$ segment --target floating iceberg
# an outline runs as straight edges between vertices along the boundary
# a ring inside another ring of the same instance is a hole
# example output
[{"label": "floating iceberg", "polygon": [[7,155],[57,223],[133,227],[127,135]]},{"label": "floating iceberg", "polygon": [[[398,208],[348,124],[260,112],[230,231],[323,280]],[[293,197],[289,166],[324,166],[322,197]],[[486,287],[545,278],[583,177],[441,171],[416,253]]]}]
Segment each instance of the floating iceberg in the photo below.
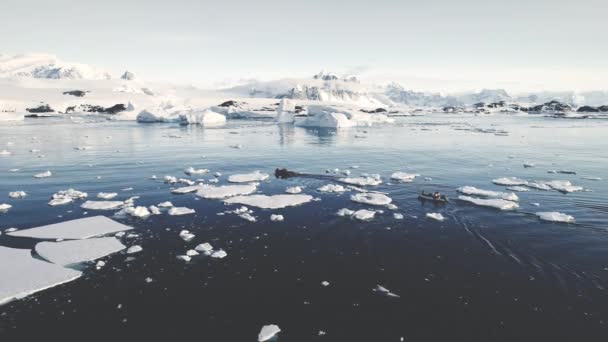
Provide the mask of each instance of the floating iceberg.
[{"label": "floating iceberg", "polygon": [[125,202],[119,201],[85,201],[81,206],[81,208],[91,210],[114,210],[122,208],[125,204]]},{"label": "floating iceberg", "polygon": [[52,199],[48,204],[52,206],[61,205],[69,203],[74,200],[87,198],[88,194],[87,193],[72,189],[67,189],[69,190],[60,191],[55,194],[53,194]]},{"label": "floating iceberg", "polygon": [[401,182],[412,182],[418,174],[412,174],[401,172],[396,172],[391,175],[391,179],[400,181]]},{"label": "floating iceberg", "polygon": [[571,223],[575,222],[575,218],[572,216],[563,213],[557,212],[538,212],[536,213],[535,213],[541,220],[554,222],[558,222]]},{"label": "floating iceberg", "polygon": [[228,177],[228,181],[234,183],[245,183],[252,182],[263,181],[269,178],[269,175],[265,173],[261,173],[260,171],[254,171],[256,172],[245,174],[238,174],[232,175]]},{"label": "floating iceberg", "polygon": [[202,175],[207,173],[210,171],[207,169],[195,169],[192,167],[188,167],[188,168],[184,170],[184,173],[188,175]]},{"label": "floating iceberg", "polygon": [[9,192],[9,197],[13,199],[20,199],[25,197],[28,195],[23,191],[16,191],[12,192]]},{"label": "floating iceberg", "polygon": [[321,192],[325,192],[338,193],[347,191],[347,189],[341,185],[328,184],[318,188],[317,190]]},{"label": "floating iceberg", "polygon": [[221,125],[226,123],[226,117],[223,115],[213,111],[209,109],[201,110],[196,110],[188,111],[179,115],[179,119],[182,124],[197,124],[206,126],[217,125]]},{"label": "floating iceberg", "polygon": [[285,216],[281,215],[272,214],[270,217],[271,221],[284,221],[284,217]]},{"label": "floating iceberg", "polygon": [[42,239],[84,239],[133,229],[133,228],[117,222],[104,216],[94,216],[39,227],[15,231],[7,234],[16,237],[24,237]]},{"label": "floating iceberg", "polygon": [[293,194],[297,194],[302,192],[302,188],[298,186],[293,186],[295,187],[288,187],[285,191],[286,193]]},{"label": "floating iceberg", "polygon": [[202,185],[195,195],[209,199],[221,199],[235,196],[240,195],[247,195],[252,193],[257,190],[257,184],[245,184],[243,185],[230,185],[222,186]]},{"label": "floating iceberg", "polygon": [[295,106],[293,102],[289,99],[282,99],[279,104],[277,111],[276,122],[282,124],[293,123],[295,120]]},{"label": "floating iceberg", "polygon": [[211,253],[211,257],[213,258],[217,258],[221,259],[226,257],[227,255],[227,254],[224,250],[220,249],[220,250],[215,251]]},{"label": "floating iceberg", "polygon": [[225,199],[224,202],[230,204],[240,204],[267,209],[278,209],[290,206],[297,206],[312,201],[313,197],[309,195],[301,194],[282,194],[273,196],[261,195],[237,196],[231,198]]},{"label": "floating iceberg", "polygon": [[12,205],[4,203],[2,204],[0,204],[0,212],[7,211],[11,208],[12,208]]},{"label": "floating iceberg", "polygon": [[128,254],[133,254],[141,252],[144,249],[140,246],[138,245],[134,245],[130,247],[129,247],[126,252]]},{"label": "floating iceberg", "polygon": [[194,214],[196,210],[185,207],[171,207],[173,208],[169,209],[168,214],[172,216],[179,216],[183,215]]},{"label": "floating iceberg", "polygon": [[32,177],[37,178],[45,178],[50,177],[52,176],[52,172],[50,171],[45,171],[45,172],[37,174]]},{"label": "floating iceberg", "polygon": [[304,118],[297,118],[295,123],[297,126],[310,127],[343,128],[361,126],[372,126],[373,124],[384,123],[391,123],[395,121],[384,114],[374,113],[366,113],[359,111],[320,105],[311,105],[307,107],[308,116]]},{"label": "floating iceberg", "polygon": [[340,178],[339,181],[348,184],[363,186],[372,185],[378,185],[382,183],[382,181],[383,180],[372,177],[355,177],[351,178]]},{"label": "floating iceberg", "polygon": [[510,210],[518,208],[520,206],[515,202],[502,199],[482,199],[466,196],[459,196],[458,199],[472,203],[481,206],[486,206],[496,208],[502,210]]},{"label": "floating iceberg", "polygon": [[511,193],[500,192],[480,189],[470,186],[463,186],[465,187],[458,188],[457,191],[466,195],[480,196],[494,198],[500,198],[511,201],[518,201],[519,199],[517,195],[511,192]]},{"label": "floating iceberg", "polygon": [[2,277],[0,284],[0,305],[5,304],[13,300],[20,299],[35,293],[76,279],[81,276],[81,272],[59,266],[48,262],[33,258],[29,249],[15,249],[0,246],[0,273]]},{"label": "floating iceberg", "polygon": [[118,195],[117,193],[109,193],[99,192],[97,195],[97,197],[101,199],[108,200],[112,199]]},{"label": "floating iceberg", "polygon": [[267,341],[271,339],[282,330],[276,325],[272,324],[271,325],[267,325],[263,326],[259,334],[258,335],[258,342],[262,342]]},{"label": "floating iceberg", "polygon": [[182,230],[181,232],[180,230],[179,236],[186,242],[188,242],[194,239],[195,235],[191,233],[187,230]]},{"label": "floating iceberg", "polygon": [[178,115],[174,114],[175,113],[170,113],[160,107],[159,109],[155,111],[146,109],[141,111],[137,116],[136,121],[142,123],[160,123],[177,122],[180,120]]},{"label": "floating iceberg", "polygon": [[389,297],[400,298],[400,296],[392,292],[386,288],[380,285],[378,285],[372,290],[375,292],[385,295]]},{"label": "floating iceberg", "polygon": [[583,191],[584,189],[583,187],[579,186],[574,186],[570,181],[560,180],[555,180],[543,183],[555,190],[568,193],[575,192]]},{"label": "floating iceberg", "polygon": [[205,253],[205,254],[212,251],[213,249],[212,245],[208,243],[204,243],[197,245],[195,248],[196,251],[203,253]]},{"label": "floating iceberg", "polygon": [[35,245],[35,249],[36,253],[47,261],[63,266],[67,266],[88,261],[92,261],[120,251],[126,248],[119,240],[114,237],[108,237],[104,238],[96,238],[90,239],[55,242],[41,242]]},{"label": "floating iceberg", "polygon": [[351,200],[355,202],[373,205],[387,205],[391,203],[392,199],[384,194],[367,192],[369,193],[358,193],[351,196]]},{"label": "floating iceberg", "polygon": [[516,186],[527,185],[528,183],[527,181],[514,177],[502,177],[504,178],[499,178],[492,180],[493,183],[498,185],[507,186]]},{"label": "floating iceberg", "polygon": [[440,213],[428,213],[427,212],[426,217],[439,221],[444,221],[445,219],[445,217]]},{"label": "floating iceberg", "polygon": [[377,212],[375,211],[368,210],[364,209],[361,209],[356,211],[350,216],[358,220],[363,221],[368,221],[372,220]]},{"label": "floating iceberg", "polygon": [[171,191],[172,193],[179,194],[183,194],[195,192],[199,190],[204,186],[202,185],[192,185],[190,186],[173,189]]}]

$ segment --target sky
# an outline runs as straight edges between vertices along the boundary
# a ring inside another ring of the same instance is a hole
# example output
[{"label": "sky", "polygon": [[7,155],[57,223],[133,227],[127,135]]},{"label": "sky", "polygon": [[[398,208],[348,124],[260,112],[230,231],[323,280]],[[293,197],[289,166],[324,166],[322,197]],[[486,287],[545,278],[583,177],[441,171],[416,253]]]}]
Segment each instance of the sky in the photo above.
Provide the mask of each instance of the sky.
[{"label": "sky", "polygon": [[608,22],[605,18],[608,0],[512,0],[508,1],[480,0],[348,0],[265,1],[237,0],[210,1],[206,0],[120,0],[89,1],[55,0],[1,0],[0,5],[0,54],[51,53],[65,61],[95,65],[117,74],[127,69],[144,79],[207,86],[221,86],[248,79],[265,80],[288,77],[307,77],[321,70],[358,75],[364,80],[379,82],[399,81],[408,89],[453,92],[487,88],[504,88],[515,91],[550,90],[608,90]]}]

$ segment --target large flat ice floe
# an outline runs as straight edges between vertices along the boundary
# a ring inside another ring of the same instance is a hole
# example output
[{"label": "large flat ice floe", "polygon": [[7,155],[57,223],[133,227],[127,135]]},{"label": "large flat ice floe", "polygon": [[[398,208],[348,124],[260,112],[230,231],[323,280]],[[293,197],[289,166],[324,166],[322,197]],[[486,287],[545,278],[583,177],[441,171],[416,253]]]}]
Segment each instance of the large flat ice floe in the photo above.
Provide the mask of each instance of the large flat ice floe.
[{"label": "large flat ice floe", "polygon": [[382,183],[382,180],[377,178],[371,177],[349,177],[345,178],[340,178],[339,181],[348,184],[356,185],[361,186],[374,185],[378,185]]},{"label": "large flat ice floe", "polygon": [[117,222],[104,216],[93,216],[49,225],[33,228],[20,230],[9,233],[7,235],[18,237],[24,237],[42,239],[84,239],[133,229],[133,228]]},{"label": "large flat ice floe", "polygon": [[582,191],[584,190],[583,187],[573,185],[570,181],[562,180],[552,180],[554,181],[544,182],[544,184],[545,184],[551,188],[558,191],[568,193]]},{"label": "large flat ice floe", "polygon": [[202,185],[191,185],[193,186],[179,187],[181,188],[172,189],[171,192],[177,194],[185,194],[195,192],[199,190],[204,186]]},{"label": "large flat ice floe", "polygon": [[571,223],[575,222],[575,218],[573,216],[558,212],[536,212],[535,215],[537,215],[541,220],[553,222],[558,222]]},{"label": "large flat ice floe", "polygon": [[238,174],[232,175],[228,177],[228,181],[234,183],[245,183],[263,181],[268,179],[269,175],[265,173],[261,173],[260,171],[254,171],[254,172],[246,174]]},{"label": "large flat ice floe", "polygon": [[209,126],[222,125],[226,123],[226,117],[223,115],[213,111],[210,109],[206,109],[204,110],[193,110],[189,111],[179,114],[179,119],[182,124],[196,124],[205,126]]},{"label": "large flat ice floe", "polygon": [[81,272],[66,268],[44,261],[33,258],[29,249],[15,249],[0,246],[0,273],[2,276],[2,281],[0,281],[0,305],[10,302],[10,301],[23,298],[37,292],[74,280],[81,276]]},{"label": "large flat ice floe", "polygon": [[235,196],[242,195],[247,195],[252,193],[257,190],[257,184],[245,184],[243,185],[230,185],[222,186],[202,185],[196,194],[197,196],[209,199],[222,199]]},{"label": "large flat ice floe", "polygon": [[351,200],[355,202],[367,204],[372,205],[377,205],[381,206],[390,204],[392,201],[392,199],[384,194],[367,192],[369,193],[358,193],[351,196]]},{"label": "large flat ice floe", "polygon": [[458,199],[475,204],[480,206],[484,206],[496,208],[502,210],[512,210],[517,208],[520,206],[515,202],[502,199],[483,199],[466,196],[459,196]]},{"label": "large flat ice floe", "polygon": [[495,184],[505,186],[517,186],[526,185],[529,183],[525,180],[524,180],[514,177],[503,177],[501,178],[494,179],[491,181]]},{"label": "large flat ice floe", "polygon": [[120,201],[85,201],[81,206],[81,208],[91,210],[114,210],[122,208],[125,204],[124,202]]},{"label": "large flat ice floe", "polygon": [[106,237],[104,238],[98,238],[57,242],[41,242],[35,245],[35,249],[36,253],[43,258],[48,261],[58,265],[67,266],[79,263],[95,260],[120,251],[126,248],[119,240],[114,237]]},{"label": "large flat ice floe", "polygon": [[395,121],[384,114],[374,113],[366,113],[356,110],[319,105],[311,105],[307,107],[308,116],[304,118],[296,118],[295,124],[298,126],[309,127],[342,128],[361,126],[372,126],[373,124],[386,123],[391,123]]},{"label": "large flat ice floe", "polygon": [[238,196],[225,199],[224,202],[230,204],[239,204],[251,206],[266,209],[277,209],[304,204],[313,200],[313,196],[302,194],[282,194],[280,195],[274,195],[270,196],[264,195],[260,195]]},{"label": "large flat ice floe", "polygon": [[469,186],[463,186],[465,187],[458,188],[457,191],[466,195],[480,196],[485,197],[496,198],[500,198],[511,201],[518,201],[519,197],[512,192],[510,193],[479,189],[475,187]]}]

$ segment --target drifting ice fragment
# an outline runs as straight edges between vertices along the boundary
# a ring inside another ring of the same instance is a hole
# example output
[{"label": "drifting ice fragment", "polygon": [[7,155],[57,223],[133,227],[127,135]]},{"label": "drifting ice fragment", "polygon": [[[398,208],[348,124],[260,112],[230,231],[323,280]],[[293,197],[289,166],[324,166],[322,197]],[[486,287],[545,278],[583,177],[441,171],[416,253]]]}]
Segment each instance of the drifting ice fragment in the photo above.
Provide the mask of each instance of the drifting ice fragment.
[{"label": "drifting ice fragment", "polygon": [[107,193],[101,192],[97,194],[97,197],[101,199],[108,200],[112,199],[118,195],[117,193]]},{"label": "drifting ice fragment", "polygon": [[507,190],[519,192],[526,192],[530,191],[529,188],[521,186],[510,186],[512,187],[508,187]]},{"label": "drifting ice fragment", "polygon": [[372,185],[378,185],[382,183],[382,180],[371,177],[355,177],[353,178],[340,178],[339,181],[343,182],[343,183],[362,186]]},{"label": "drifting ice fragment", "polygon": [[204,243],[197,245],[195,248],[196,251],[204,253],[211,252],[213,249],[212,245],[211,245],[208,243]]},{"label": "drifting ice fragment", "polygon": [[387,296],[396,298],[400,298],[400,296],[392,292],[386,288],[380,285],[377,285],[373,290],[373,291]]},{"label": "drifting ice fragment", "polygon": [[190,167],[184,170],[184,172],[185,174],[190,175],[200,175],[208,173],[210,171],[207,169],[195,169],[192,167]]},{"label": "drifting ice fragment", "polygon": [[138,245],[134,245],[134,246],[129,247],[126,252],[128,254],[133,254],[141,252],[143,249],[142,247]]},{"label": "drifting ice fragment", "polygon": [[179,235],[184,241],[188,242],[194,239],[195,235],[191,233],[187,230],[182,230],[179,234]]},{"label": "drifting ice fragment", "polygon": [[119,209],[125,205],[125,203],[121,201],[85,201],[81,206],[81,208],[91,210],[112,210]]},{"label": "drifting ice fragment", "polygon": [[194,185],[190,186],[178,188],[171,190],[172,193],[179,194],[183,194],[195,192],[201,189],[203,185]]},{"label": "drifting ice fragment", "polygon": [[255,172],[247,174],[238,174],[232,175],[228,177],[228,181],[234,183],[246,183],[259,181],[263,181],[269,178],[269,175],[265,173],[261,173],[260,171],[255,171]]},{"label": "drifting ice fragment", "polygon": [[352,216],[354,218],[361,221],[368,221],[372,220],[377,212],[375,211],[368,210],[364,209],[360,209],[360,210],[355,211]]},{"label": "drifting ice fragment", "polygon": [[572,216],[563,213],[557,212],[537,212],[536,214],[541,220],[554,222],[558,222],[571,223],[575,222],[575,218]]},{"label": "drifting ice fragment", "polygon": [[492,180],[493,183],[498,185],[509,186],[527,185],[528,182],[524,180],[516,178],[517,177],[502,177],[504,178],[499,178]]},{"label": "drifting ice fragment", "polygon": [[293,194],[298,194],[302,192],[302,188],[298,186],[293,186],[295,187],[290,187],[285,190],[286,193]]},{"label": "drifting ice fragment", "polygon": [[569,181],[559,180],[552,180],[554,181],[546,182],[545,184],[555,190],[568,193],[582,191],[584,190],[583,187],[571,185],[573,184]]},{"label": "drifting ice fragment", "polygon": [[513,193],[508,193],[486,190],[480,189],[470,186],[465,186],[456,190],[459,192],[467,195],[471,195],[487,197],[496,198],[500,198],[511,201],[518,201],[519,199],[517,195]]},{"label": "drifting ice fragment", "polygon": [[396,219],[400,219],[398,220],[404,219],[404,215],[400,213],[394,213],[393,216]]},{"label": "drifting ice fragment", "polygon": [[502,199],[483,199],[475,198],[467,196],[459,196],[458,199],[472,203],[477,205],[484,206],[493,207],[502,210],[510,210],[518,208],[520,206],[515,202]]},{"label": "drifting ice fragment", "polygon": [[94,216],[48,225],[29,229],[25,229],[8,234],[17,237],[24,237],[42,239],[85,239],[97,236],[132,230],[133,228],[119,223],[104,216]]},{"label": "drifting ice fragment", "polygon": [[278,333],[282,330],[276,325],[270,324],[272,325],[267,325],[263,326],[258,336],[258,342],[262,342],[267,341],[271,339]]},{"label": "drifting ice fragment", "polygon": [[9,192],[9,197],[13,199],[20,199],[26,197],[27,194],[23,191],[15,191],[13,192]]},{"label": "drifting ice fragment", "polygon": [[47,172],[40,173],[33,176],[35,178],[44,178],[51,177],[52,175],[51,171],[45,171]]},{"label": "drifting ice fragment", "polygon": [[445,219],[445,217],[440,213],[428,213],[427,212],[426,217],[439,221],[444,221]]},{"label": "drifting ice fragment", "polygon": [[348,190],[341,185],[327,184],[317,189],[318,191],[323,192],[344,192]]},{"label": "drifting ice fragment", "polygon": [[401,172],[396,172],[391,175],[391,179],[400,181],[401,182],[412,182],[418,174],[412,174]]},{"label": "drifting ice fragment", "polygon": [[383,194],[377,193],[358,193],[351,196],[351,200],[355,202],[367,204],[372,205],[387,205],[392,202],[391,198]]},{"label": "drifting ice fragment", "polygon": [[224,200],[225,203],[234,204],[241,204],[266,209],[278,209],[290,206],[297,206],[312,201],[313,197],[309,195],[299,194],[292,195],[290,194],[283,194],[270,196],[264,195],[260,195],[238,196],[230,198]]},{"label": "drifting ice fragment", "polygon": [[92,261],[120,251],[126,248],[119,240],[113,237],[99,238],[58,242],[41,242],[35,245],[35,251],[43,258],[48,261],[58,265],[67,266],[88,261]]},{"label": "drifting ice fragment", "polygon": [[173,207],[173,204],[171,202],[167,201],[165,202],[159,203],[157,206],[160,208],[169,208]]},{"label": "drifting ice fragment", "polygon": [[278,215],[272,214],[270,217],[271,221],[284,221],[284,216],[282,215]]},{"label": "drifting ice fragment", "polygon": [[196,210],[185,207],[172,207],[168,212],[169,215],[174,216],[185,215],[190,214],[194,214]]},{"label": "drifting ice fragment", "polygon": [[186,262],[187,262],[191,261],[191,257],[187,255],[179,255],[176,257],[178,260],[182,260]]},{"label": "drifting ice fragment", "polygon": [[220,249],[221,250],[214,251],[211,255],[212,258],[220,258],[218,259],[224,258],[228,255],[227,254],[224,250]]},{"label": "drifting ice fragment", "polygon": [[221,199],[234,196],[241,195],[247,195],[252,193],[257,190],[257,184],[245,184],[243,185],[230,185],[222,186],[202,185],[198,191],[196,195],[204,198],[211,199]]}]

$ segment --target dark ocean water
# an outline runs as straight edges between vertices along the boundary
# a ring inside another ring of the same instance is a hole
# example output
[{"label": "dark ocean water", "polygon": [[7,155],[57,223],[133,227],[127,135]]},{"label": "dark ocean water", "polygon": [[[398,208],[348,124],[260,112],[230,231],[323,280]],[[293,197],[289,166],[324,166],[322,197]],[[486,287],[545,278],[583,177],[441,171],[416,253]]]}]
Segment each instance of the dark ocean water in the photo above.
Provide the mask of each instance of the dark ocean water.
[{"label": "dark ocean water", "polygon": [[[399,119],[396,125],[338,131],[285,127],[262,121],[232,121],[227,127],[206,129],[167,124],[150,125],[110,122],[74,123],[53,119],[0,126],[0,149],[12,151],[12,156],[0,157],[0,201],[14,206],[0,217],[0,231],[12,227],[23,229],[85,216],[79,202],[52,208],[46,204],[53,193],[70,188],[87,192],[92,200],[98,192],[118,192],[120,201],[138,195],[137,205],[154,205],[164,201],[196,209],[196,215],[116,219],[135,228],[139,238],[122,240],[127,245],[140,244],[144,249],[130,261],[123,252],[106,257],[107,266],[99,270],[83,264],[84,277],[0,307],[0,341],[26,341],[52,337],[68,339],[93,338],[234,341],[256,341],[261,326],[272,323],[280,326],[279,341],[460,341],[605,341],[608,336],[608,190],[608,121],[596,120],[571,120],[534,117],[470,117],[440,115]],[[324,194],[315,189],[329,182],[317,179],[271,179],[259,185],[260,194],[281,194],[289,186],[300,185],[305,192],[321,199],[298,207],[275,210],[253,209],[258,222],[248,222],[235,215],[216,215],[239,206],[225,206],[221,201],[198,199],[194,194],[172,195],[168,184],[149,179],[151,175],[186,177],[182,171],[188,167],[203,168],[222,173],[219,184],[225,184],[228,175],[259,170],[270,174],[277,167],[322,174],[328,169],[354,167],[351,173],[379,173],[386,182],[373,190],[387,192],[399,209],[385,211],[370,222],[360,222],[334,215],[341,208],[374,208],[349,201],[350,194]],[[417,201],[420,190],[441,191],[456,199],[456,188],[467,185],[503,192],[505,188],[491,183],[493,178],[510,176],[531,180],[569,180],[592,191],[569,193],[536,190],[518,193],[520,208],[509,212],[476,206],[456,200],[444,206]],[[203,241],[228,251],[226,259],[197,258],[186,264],[175,257]],[[539,211],[562,211],[577,218],[574,224],[541,222],[533,213]],[[413,183],[393,183],[387,178],[396,170],[420,174]],[[2,235],[0,245],[30,249],[36,242]],[[386,297],[371,290],[379,283],[401,297]],[[25,190],[29,196],[18,200],[8,199],[8,191]],[[441,223],[424,217],[429,212],[441,212],[447,219]],[[177,235],[184,228],[197,236],[187,243]],[[31,175],[48,170],[54,172],[51,178],[35,179]],[[548,174],[548,170],[573,170],[577,174]],[[270,214],[283,214],[285,222],[271,222]],[[393,211],[404,214],[404,220],[393,219]],[[523,168],[525,162],[535,163],[535,167]],[[86,215],[115,213],[89,211]],[[602,177],[599,182],[584,177]]]}]

